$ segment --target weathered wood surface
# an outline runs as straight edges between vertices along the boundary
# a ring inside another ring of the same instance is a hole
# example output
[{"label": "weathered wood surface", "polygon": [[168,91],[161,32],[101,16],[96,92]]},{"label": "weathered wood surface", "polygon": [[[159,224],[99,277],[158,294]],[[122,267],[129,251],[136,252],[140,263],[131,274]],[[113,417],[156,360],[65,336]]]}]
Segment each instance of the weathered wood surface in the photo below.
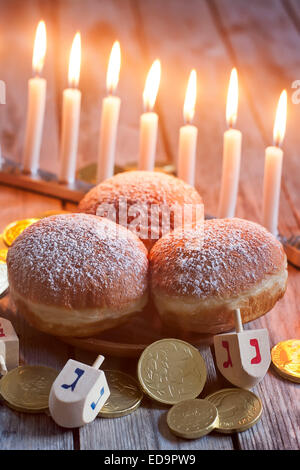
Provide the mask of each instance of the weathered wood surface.
[{"label": "weathered wood surface", "polygon": [[[158,56],[162,63],[162,79],[157,104],[160,120],[158,160],[177,161],[178,130],[183,121],[182,109],[187,80],[191,68],[197,69],[199,90],[195,122],[199,129],[196,180],[197,187],[204,197],[206,211],[213,214],[217,210],[222,158],[222,135],[225,129],[225,104],[229,75],[233,64],[238,67],[240,82],[240,100],[237,126],[243,133],[243,151],[237,215],[260,223],[261,214],[264,149],[271,141],[275,110],[281,89],[285,87],[289,94],[287,134],[284,145],[284,172],[280,211],[280,231],[286,235],[300,229],[300,162],[298,152],[300,141],[298,129],[300,106],[291,102],[292,82],[300,78],[299,45],[299,27],[300,9],[298,0],[272,0],[245,2],[241,0],[170,0],[146,2],[142,0],[111,0],[0,1],[0,46],[1,78],[7,85],[7,104],[1,107],[1,143],[4,153],[20,161],[23,147],[27,80],[31,74],[32,45],[36,24],[41,17],[45,18],[48,34],[48,50],[44,74],[48,81],[47,113],[41,161],[42,168],[54,171],[58,169],[58,157],[62,90],[66,84],[69,51],[73,36],[78,29],[82,32],[83,58],[80,85],[83,94],[78,166],[96,161],[101,102],[105,92],[105,77],[108,58],[113,41],[119,38],[122,50],[122,66],[118,93],[122,100],[117,155],[117,163],[130,162],[136,158],[138,150],[139,116],[142,111],[142,93],[147,72],[153,60]],[[145,398],[142,407],[132,415],[116,420],[99,420],[79,430],[67,431],[58,428],[48,416],[18,414],[0,404],[0,448],[66,449],[298,449],[300,441],[297,419],[300,386],[280,379],[271,368],[265,379],[253,390],[263,399],[264,411],[261,421],[253,428],[241,434],[230,436],[213,433],[199,440],[190,442],[174,437],[166,426],[166,409]],[[27,363],[49,365],[60,369],[69,356],[92,363],[94,354],[74,349],[35,331],[13,314],[14,323],[21,340],[21,359]],[[248,326],[252,328],[268,327],[272,344],[293,337],[299,337],[299,270],[289,266],[288,292],[270,313]],[[61,208],[75,209],[73,205],[1,186],[0,191],[0,231],[12,220],[36,215],[46,209]],[[201,397],[228,384],[215,370],[212,351],[206,347],[203,351],[210,375]],[[118,368],[135,374],[137,361],[106,358],[105,368]],[[12,315],[6,298],[0,301],[0,317]]]}]

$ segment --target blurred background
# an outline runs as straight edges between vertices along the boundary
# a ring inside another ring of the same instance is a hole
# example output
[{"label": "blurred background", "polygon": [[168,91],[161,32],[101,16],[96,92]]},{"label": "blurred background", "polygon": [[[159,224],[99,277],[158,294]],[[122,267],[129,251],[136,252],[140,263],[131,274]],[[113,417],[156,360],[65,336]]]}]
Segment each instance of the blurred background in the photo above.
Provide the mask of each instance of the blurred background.
[{"label": "blurred background", "polygon": [[299,225],[300,179],[299,161],[300,135],[299,131],[300,105],[292,103],[293,81],[300,79],[300,2],[296,0],[182,0],[0,0],[0,77],[6,84],[6,105],[0,105],[0,138],[3,154],[21,162],[25,128],[28,80],[32,75],[32,53],[36,27],[40,19],[45,19],[47,31],[47,54],[42,74],[47,80],[47,100],[40,168],[56,172],[58,168],[59,144],[61,128],[62,92],[67,86],[69,55],[74,34],[80,30],[82,41],[82,58],[79,88],[83,91],[77,168],[96,162],[102,99],[106,94],[106,71],[111,48],[115,40],[120,40],[122,60],[119,84],[116,93],[122,99],[116,156],[117,165],[137,161],[140,115],[143,111],[142,95],[146,76],[154,59],[160,58],[162,67],[162,78],[155,108],[159,115],[159,128],[157,162],[176,162],[179,129],[183,122],[183,103],[190,70],[195,67],[198,75],[198,96],[194,122],[199,128],[197,155],[196,186],[202,192],[207,212],[216,213],[222,167],[223,133],[226,129],[225,112],[227,90],[230,73],[233,66],[238,68],[240,90],[237,126],[243,132],[243,147],[237,215],[256,220],[260,218],[265,146],[272,144],[272,131],[278,98],[284,87],[288,93],[288,110],[287,129],[284,145],[283,184],[281,207],[287,216],[285,222],[287,226]]}]

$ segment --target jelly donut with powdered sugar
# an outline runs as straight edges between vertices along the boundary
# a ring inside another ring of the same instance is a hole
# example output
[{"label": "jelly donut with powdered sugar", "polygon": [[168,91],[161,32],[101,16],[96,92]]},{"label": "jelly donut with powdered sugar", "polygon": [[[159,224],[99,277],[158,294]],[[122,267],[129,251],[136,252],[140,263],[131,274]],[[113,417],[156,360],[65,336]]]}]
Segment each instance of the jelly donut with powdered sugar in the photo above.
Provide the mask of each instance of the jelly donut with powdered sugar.
[{"label": "jelly donut with powdered sugar", "polygon": [[244,322],[249,322],[267,313],[283,295],[286,289],[287,277],[287,260],[281,243],[263,227],[253,222],[236,218],[230,219],[216,219],[205,221],[203,227],[183,231],[176,230],[162,237],[154,246],[149,254],[151,292],[160,315],[166,324],[187,331],[214,334],[233,329],[234,325],[233,311],[239,307]]},{"label": "jelly donut with powdered sugar", "polygon": [[37,329],[58,336],[88,336],[113,327],[125,321],[133,314],[142,310],[147,301],[147,281],[148,269],[147,250],[139,238],[125,228],[107,219],[85,214],[68,214],[52,216],[42,219],[29,227],[17,238],[8,253],[7,260],[10,293],[20,313]]},{"label": "jelly donut with powdered sugar", "polygon": [[[107,217],[133,231],[139,236],[149,250],[162,235],[175,228],[176,224],[176,217],[181,216],[181,211],[186,210],[186,220],[191,216],[191,223],[195,223],[202,209],[202,199],[196,189],[179,178],[157,171],[127,171],[116,175],[95,186],[84,196],[79,205],[78,211]],[[138,227],[135,223],[138,219]]]}]

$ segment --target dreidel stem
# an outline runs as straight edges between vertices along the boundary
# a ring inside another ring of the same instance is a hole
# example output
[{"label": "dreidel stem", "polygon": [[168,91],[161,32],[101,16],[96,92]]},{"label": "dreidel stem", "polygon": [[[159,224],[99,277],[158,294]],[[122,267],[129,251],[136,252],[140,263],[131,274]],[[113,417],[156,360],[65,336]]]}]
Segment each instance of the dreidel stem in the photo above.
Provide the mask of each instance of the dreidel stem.
[{"label": "dreidel stem", "polygon": [[1,354],[0,357],[0,373],[1,375],[5,375],[7,373],[7,369],[5,361],[3,356]]},{"label": "dreidel stem", "polygon": [[93,368],[98,369],[99,369],[105,358],[104,356],[100,355],[96,358],[96,359],[92,366]]},{"label": "dreidel stem", "polygon": [[242,320],[241,316],[240,309],[236,309],[234,312],[234,316],[235,326],[236,332],[239,333],[243,331],[243,327]]}]

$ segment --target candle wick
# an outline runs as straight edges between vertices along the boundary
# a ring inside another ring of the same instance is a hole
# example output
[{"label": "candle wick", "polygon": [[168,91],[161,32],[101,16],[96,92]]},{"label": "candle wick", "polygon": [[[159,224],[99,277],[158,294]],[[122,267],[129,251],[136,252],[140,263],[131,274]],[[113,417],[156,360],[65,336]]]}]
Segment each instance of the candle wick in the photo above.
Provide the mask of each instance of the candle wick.
[{"label": "candle wick", "polygon": [[279,139],[277,141],[277,139],[273,141],[273,145],[278,148],[281,148],[281,143]]}]

